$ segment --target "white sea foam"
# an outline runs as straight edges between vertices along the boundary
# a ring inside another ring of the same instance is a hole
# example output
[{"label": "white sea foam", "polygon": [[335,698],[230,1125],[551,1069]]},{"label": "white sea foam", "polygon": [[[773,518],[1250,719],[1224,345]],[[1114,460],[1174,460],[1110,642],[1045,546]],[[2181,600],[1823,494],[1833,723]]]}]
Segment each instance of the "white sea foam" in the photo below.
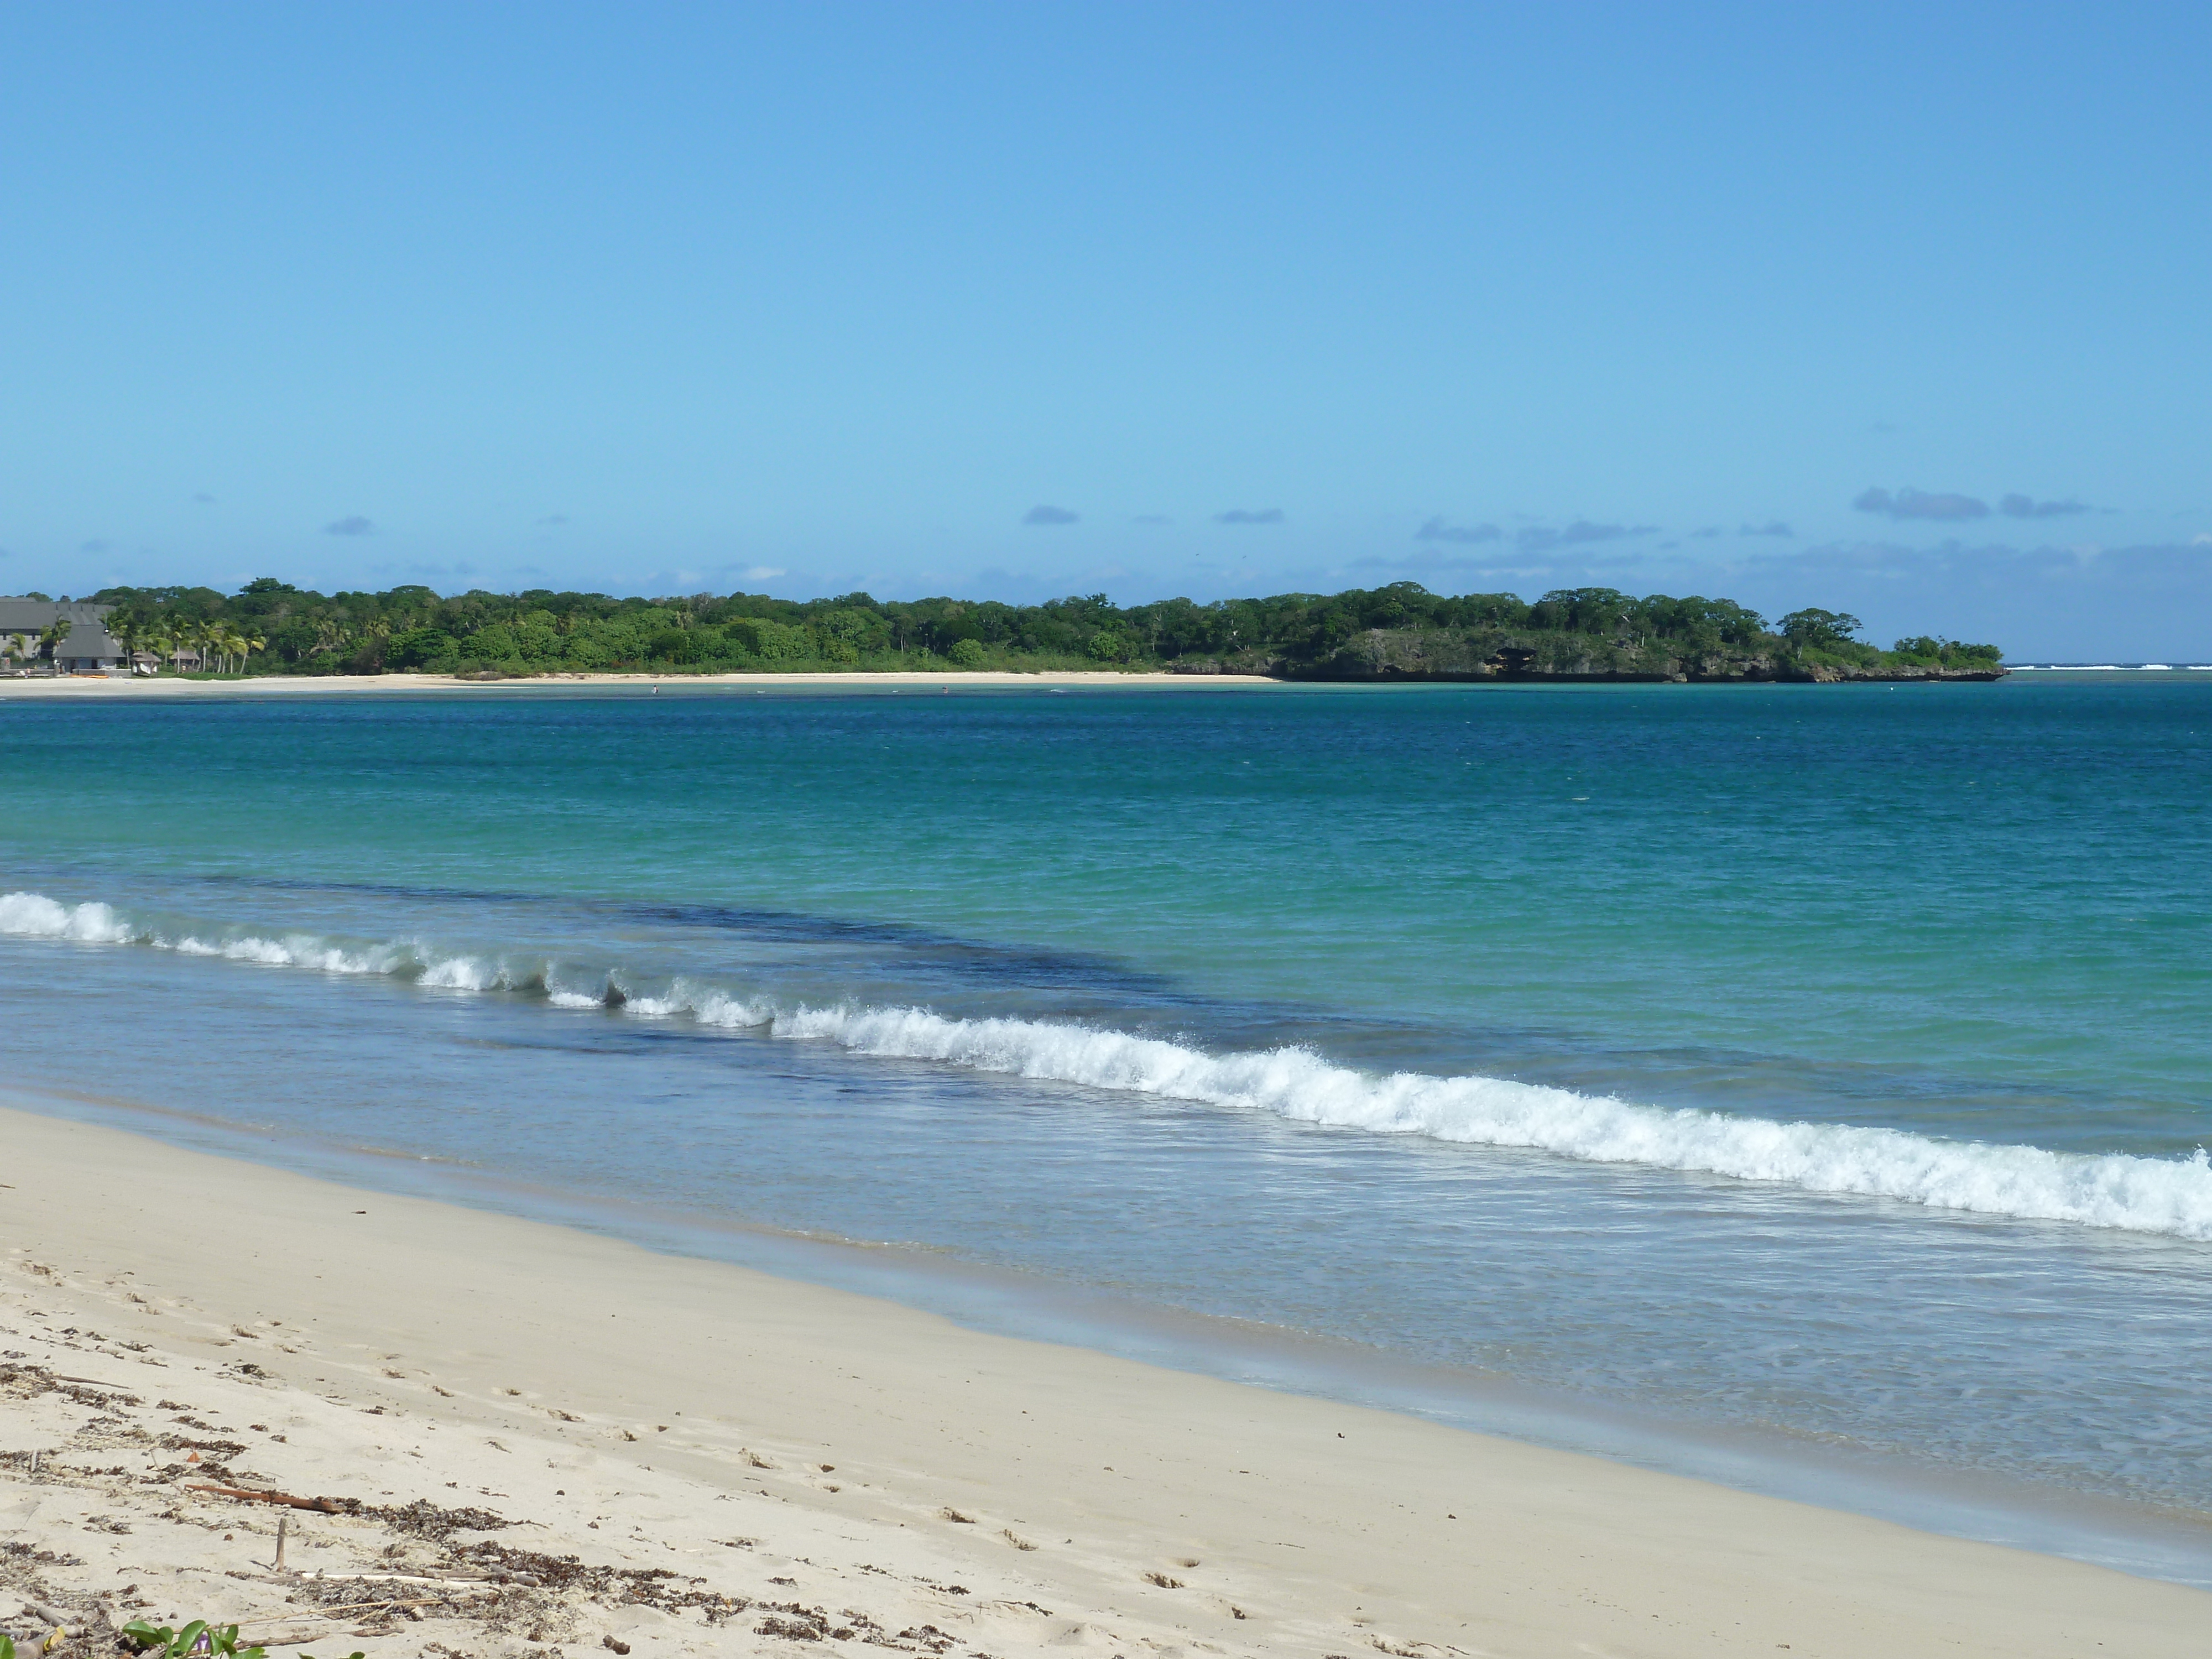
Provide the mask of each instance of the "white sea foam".
[{"label": "white sea foam", "polygon": [[1783,1121],[1691,1109],[1668,1110],[1550,1087],[1478,1076],[1380,1075],[1344,1068],[1299,1048],[1213,1056],[1178,1044],[1090,1027],[1012,1020],[954,1020],[918,1009],[807,1009],[776,1019],[777,1035],[826,1039],[858,1052],[945,1061],[976,1069],[1272,1113],[1294,1121],[1474,1145],[1537,1149],[1586,1161],[1652,1166],[1793,1186],[1807,1191],[1884,1197],[1941,1207],[2212,1240],[2212,1168],[2202,1149],[2188,1159],[2059,1153],[2027,1146],[1948,1141],[1886,1128]]},{"label": "white sea foam", "polygon": [[46,937],[97,942],[124,942],[132,936],[129,927],[108,905],[94,902],[66,907],[41,895],[17,891],[0,896],[0,933]]},{"label": "white sea foam", "polygon": [[2065,1153],[2022,1145],[1951,1141],[1881,1127],[1798,1122],[1650,1105],[1496,1078],[1358,1072],[1299,1047],[1213,1054],[1182,1044],[1076,1023],[946,1017],[922,1008],[779,1007],[764,1000],[678,977],[659,994],[623,994],[610,975],[592,992],[548,983],[552,969],[485,957],[432,953],[412,941],[346,946],[304,934],[168,935],[97,902],[66,907],[39,894],[0,895],[0,933],[100,944],[128,944],[331,973],[397,975],[448,990],[536,990],[560,1008],[618,1007],[630,1017],[687,1019],[712,1028],[763,1030],[778,1039],[829,1042],[860,1054],[930,1061],[977,1071],[1274,1115],[1294,1121],[1468,1145],[1536,1150],[1583,1161],[1668,1169],[1786,1186],[1813,1193],[1881,1197],[1936,1207],[2212,1241],[2212,1164],[2202,1149],[2188,1158]]}]

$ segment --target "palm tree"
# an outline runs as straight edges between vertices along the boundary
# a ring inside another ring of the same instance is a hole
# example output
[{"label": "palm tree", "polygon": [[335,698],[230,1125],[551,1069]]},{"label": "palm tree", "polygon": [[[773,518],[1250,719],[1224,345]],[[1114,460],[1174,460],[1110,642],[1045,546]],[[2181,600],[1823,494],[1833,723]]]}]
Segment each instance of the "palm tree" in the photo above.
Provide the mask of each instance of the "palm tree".
[{"label": "palm tree", "polygon": [[135,672],[137,656],[149,641],[149,630],[147,625],[135,616],[127,613],[118,617],[112,615],[104,622],[108,633],[124,647],[125,672]]},{"label": "palm tree", "polygon": [[60,646],[67,640],[73,629],[73,622],[70,618],[58,617],[40,634],[40,654],[50,662],[54,662]]},{"label": "palm tree", "polygon": [[265,635],[257,630],[240,630],[234,633],[232,637],[239,653],[240,673],[246,672],[250,655],[254,652],[264,650],[267,643]]}]

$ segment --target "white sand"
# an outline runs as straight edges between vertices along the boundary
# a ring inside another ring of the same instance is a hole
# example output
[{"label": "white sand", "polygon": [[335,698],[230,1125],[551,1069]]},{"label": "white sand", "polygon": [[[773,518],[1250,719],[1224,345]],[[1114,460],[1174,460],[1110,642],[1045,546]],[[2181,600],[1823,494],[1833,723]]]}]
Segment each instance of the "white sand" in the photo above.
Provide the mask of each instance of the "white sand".
[{"label": "white sand", "polygon": [[[500,1216],[353,1190],[108,1130],[0,1110],[0,1627],[28,1632],[17,1595],[80,1622],[218,1614],[322,1654],[515,1656],[626,1641],[640,1656],[797,1651],[809,1638],[992,1656],[1034,1651],[1650,1656],[2199,1655],[2212,1628],[2212,1596],[2182,1588],[1372,1412],[1163,1370],[1078,1349],[979,1334],[896,1305]],[[524,1524],[436,1541],[386,1518],[297,1515],[291,1567],[482,1577],[485,1559],[449,1551],[477,1541],[682,1577],[531,1586],[546,1570],[514,1557],[490,1587],[279,1579],[269,1571],[277,1510],[187,1490],[212,1461],[236,1484],[383,1505],[477,1506]],[[131,1389],[137,1405],[54,1373]]]},{"label": "white sand", "polygon": [[664,686],[672,690],[702,686],[748,686],[764,690],[781,686],[902,687],[1171,686],[1200,689],[1280,685],[1285,683],[1268,677],[1236,674],[1203,675],[1109,670],[1024,672],[988,671],[702,673],[698,674],[568,673],[488,681],[465,680],[448,676],[401,672],[381,675],[268,676],[232,680],[196,680],[169,676],[119,677],[0,678],[0,698],[95,696],[228,696],[276,694],[322,695],[548,690],[588,686]]}]

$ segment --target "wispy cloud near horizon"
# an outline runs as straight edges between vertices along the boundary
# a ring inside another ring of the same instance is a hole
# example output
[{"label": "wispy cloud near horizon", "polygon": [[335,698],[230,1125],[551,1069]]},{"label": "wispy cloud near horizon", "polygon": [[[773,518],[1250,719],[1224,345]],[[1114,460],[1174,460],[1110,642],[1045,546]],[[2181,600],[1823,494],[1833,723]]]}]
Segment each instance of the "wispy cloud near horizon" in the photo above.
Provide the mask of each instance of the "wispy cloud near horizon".
[{"label": "wispy cloud near horizon", "polygon": [[1542,551],[1559,548],[1581,546],[1656,533],[1660,527],[1652,525],[1633,526],[1595,523],[1578,519],[1562,527],[1529,526],[1515,532],[1515,543],[1522,551]]},{"label": "wispy cloud near horizon", "polygon": [[1038,504],[1031,507],[1023,517],[1021,521],[1024,526],[1058,526],[1073,524],[1079,521],[1080,514],[1068,509],[1048,504]]},{"label": "wispy cloud near horizon", "polygon": [[375,527],[372,520],[360,514],[353,514],[335,520],[324,526],[325,534],[340,537],[361,537],[374,533]]},{"label": "wispy cloud near horizon", "polygon": [[1486,523],[1473,526],[1460,526],[1449,524],[1441,515],[1429,518],[1414,534],[1415,540],[1462,544],[1477,544],[1502,539],[1502,532],[1496,524]]},{"label": "wispy cloud near horizon", "polygon": [[1222,525],[1242,526],[1262,526],[1281,524],[1286,516],[1279,507],[1262,509],[1231,509],[1214,515],[1214,521]]},{"label": "wispy cloud near horizon", "polygon": [[1999,502],[1999,511],[2007,516],[2023,519],[2042,519],[2079,514],[2092,510],[2085,504],[2071,499],[2039,501],[2024,494],[2010,493],[2003,496]]},{"label": "wispy cloud near horizon", "polygon": [[1850,502],[1855,510],[1887,515],[1894,520],[1924,520],[1942,521],[1959,521],[1987,517],[1990,510],[1985,501],[1960,493],[1925,492],[1909,486],[1893,492],[1878,487],[1870,487]]}]

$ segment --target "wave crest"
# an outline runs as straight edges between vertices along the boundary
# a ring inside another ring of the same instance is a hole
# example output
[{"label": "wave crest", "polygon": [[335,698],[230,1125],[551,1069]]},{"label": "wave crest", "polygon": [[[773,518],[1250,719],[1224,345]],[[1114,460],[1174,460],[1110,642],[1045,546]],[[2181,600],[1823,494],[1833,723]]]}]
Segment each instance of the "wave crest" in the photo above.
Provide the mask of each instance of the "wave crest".
[{"label": "wave crest", "polygon": [[660,995],[629,993],[615,973],[434,951],[414,940],[350,945],[305,934],[166,934],[96,902],[67,907],[40,894],[0,895],[0,933],[98,944],[137,944],[185,953],[337,974],[399,975],[441,989],[533,992],[560,1008],[602,1007],[642,1018],[685,1018],[719,1030],[761,1030],[779,1039],[829,1042],[853,1052],[1273,1115],[1293,1121],[1457,1144],[1535,1150],[1593,1163],[1651,1167],[1777,1184],[1809,1192],[1885,1198],[1946,1209],[2212,1241],[2212,1164],[2203,1149],[2185,1159],[2057,1152],[2025,1145],[1947,1140],[1888,1128],[1772,1120],[1695,1109],[1671,1109],[1492,1077],[1361,1073],[1299,1047],[1215,1055],[1180,1043],[1070,1022],[953,1018],[920,1007],[778,1007],[766,1000],[678,977]]}]

